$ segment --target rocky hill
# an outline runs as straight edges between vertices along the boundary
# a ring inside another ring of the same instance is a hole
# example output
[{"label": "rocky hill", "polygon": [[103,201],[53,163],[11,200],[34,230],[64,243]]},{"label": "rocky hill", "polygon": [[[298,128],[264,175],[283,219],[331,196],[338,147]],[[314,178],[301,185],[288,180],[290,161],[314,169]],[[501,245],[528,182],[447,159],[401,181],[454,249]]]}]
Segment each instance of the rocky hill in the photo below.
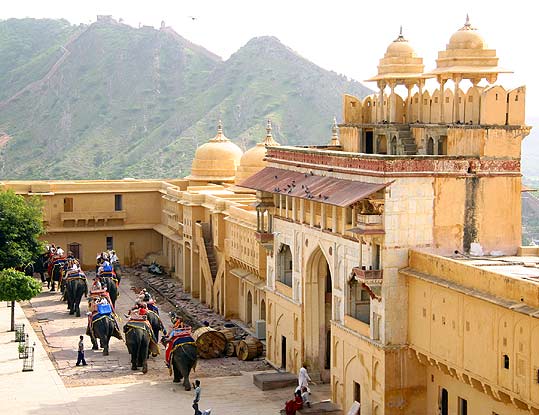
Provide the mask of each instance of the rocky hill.
[{"label": "rocky hill", "polygon": [[361,84],[314,65],[272,37],[254,38],[225,61],[207,50],[186,40],[169,28],[158,30],[148,27],[137,29],[112,21],[99,21],[88,26],[73,26],[63,20],[11,19],[0,23],[0,55],[12,57],[0,61],[0,179],[58,179],[144,177],[180,177],[188,174],[195,148],[215,135],[215,126],[220,117],[223,121],[225,134],[243,148],[248,148],[263,137],[266,118],[272,119],[277,140],[285,144],[319,144],[329,141],[332,116],[340,114],[342,93],[364,96],[370,91]]}]

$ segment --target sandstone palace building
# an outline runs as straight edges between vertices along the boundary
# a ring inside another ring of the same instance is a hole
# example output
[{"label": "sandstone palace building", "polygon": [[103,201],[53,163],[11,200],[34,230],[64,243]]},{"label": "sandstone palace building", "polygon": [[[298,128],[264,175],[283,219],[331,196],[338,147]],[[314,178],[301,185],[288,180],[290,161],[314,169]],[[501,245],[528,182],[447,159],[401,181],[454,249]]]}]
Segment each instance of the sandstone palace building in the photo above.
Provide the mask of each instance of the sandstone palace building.
[{"label": "sandstone palace building", "polygon": [[372,79],[379,91],[362,99],[344,95],[342,123],[334,126],[325,146],[281,147],[273,138],[270,122],[262,142],[244,153],[226,137],[220,122],[215,136],[197,149],[190,176],[175,180],[60,181],[2,182],[0,186],[24,195],[42,195],[48,240],[75,252],[87,267],[93,266],[96,252],[113,247],[125,264],[134,264],[151,254],[182,282],[185,290],[226,317],[242,320],[265,337],[267,358],[273,365],[297,373],[303,361],[309,362],[311,375],[331,385],[332,400],[347,411],[355,400],[361,403],[361,414],[475,414],[480,415],[539,414],[539,253],[536,247],[521,247],[521,142],[530,132],[525,123],[525,86],[508,90],[497,82],[499,74],[509,72],[498,66],[498,57],[467,20],[438,55],[434,69],[428,71],[402,33],[389,45]]}]

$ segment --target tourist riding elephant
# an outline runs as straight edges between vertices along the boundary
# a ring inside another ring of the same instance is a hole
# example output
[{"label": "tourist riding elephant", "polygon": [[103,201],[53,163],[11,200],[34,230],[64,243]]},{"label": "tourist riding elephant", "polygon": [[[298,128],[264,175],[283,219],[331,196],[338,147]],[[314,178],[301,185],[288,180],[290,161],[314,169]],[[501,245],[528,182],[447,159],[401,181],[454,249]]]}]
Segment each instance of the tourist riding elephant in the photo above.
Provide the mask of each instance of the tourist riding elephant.
[{"label": "tourist riding elephant", "polygon": [[114,336],[120,340],[123,340],[114,317],[110,314],[103,314],[95,313],[90,316],[86,334],[90,336],[92,343],[92,350],[98,350],[98,344],[97,340],[99,339],[99,344],[102,349],[103,347],[103,356],[109,356],[109,344],[110,338]]},{"label": "tourist riding elephant", "polygon": [[81,273],[74,274],[76,275],[71,274],[66,278],[66,282],[65,295],[70,315],[76,314],[77,317],[80,317],[80,304],[83,293],[86,297],[88,293],[88,288],[85,275]]},{"label": "tourist riding elephant", "polygon": [[150,352],[156,356],[159,352],[158,346],[152,338],[152,330],[146,321],[133,321],[129,320],[124,326],[123,330],[125,334],[125,341],[131,358],[132,370],[136,370],[141,366],[143,374],[147,372],[147,360]]},{"label": "tourist riding elephant", "polygon": [[191,387],[189,377],[190,371],[196,369],[197,357],[197,348],[195,343],[189,343],[185,343],[174,349],[171,354],[171,364],[173,369],[174,377],[173,382],[177,383],[181,382],[183,377],[183,384],[186,391],[190,391]]},{"label": "tourist riding elephant", "polygon": [[165,336],[167,333],[162,321],[157,313],[151,310],[147,310],[147,317],[148,321],[152,327],[153,332],[154,336],[154,340],[159,343],[159,332],[162,331]]},{"label": "tourist riding elephant", "polygon": [[65,258],[58,257],[54,259],[52,259],[52,266],[49,280],[51,285],[51,287],[50,291],[55,291],[55,283],[58,282],[60,283],[64,269],[64,266],[66,262]]},{"label": "tourist riding elephant", "polygon": [[100,277],[103,288],[106,289],[109,294],[111,301],[114,307],[118,296],[118,288],[116,283],[116,279],[110,275],[105,274],[101,274]]}]

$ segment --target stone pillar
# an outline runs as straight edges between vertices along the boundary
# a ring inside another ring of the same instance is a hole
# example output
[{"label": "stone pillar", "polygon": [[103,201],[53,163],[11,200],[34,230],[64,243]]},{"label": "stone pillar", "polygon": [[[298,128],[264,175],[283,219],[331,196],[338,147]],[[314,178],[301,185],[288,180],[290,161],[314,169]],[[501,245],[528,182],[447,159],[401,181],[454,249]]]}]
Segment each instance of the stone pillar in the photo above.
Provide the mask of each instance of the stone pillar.
[{"label": "stone pillar", "polygon": [[[406,120],[405,118],[406,123],[410,123],[416,121],[411,119],[412,97],[411,91],[412,91],[414,84],[407,83],[406,86],[408,92],[407,97],[406,116]],[[388,143],[388,150],[389,150],[389,141]],[[388,155],[390,152],[391,151],[388,151]]]},{"label": "stone pillar", "polygon": [[456,76],[453,78],[454,84],[454,103],[453,114],[453,118],[452,122],[455,123],[460,120],[460,113],[459,115],[460,110],[459,99],[459,85],[462,78],[461,76]]},{"label": "stone pillar", "polygon": [[380,81],[379,80],[378,85],[380,90],[379,97],[379,107],[377,111],[375,112],[378,114],[377,119],[375,122],[379,122],[384,121],[384,89],[386,85],[384,82]]},{"label": "stone pillar", "polygon": [[393,80],[389,82],[390,90],[391,90],[390,95],[388,101],[388,109],[387,107],[388,115],[388,122],[396,122],[396,103],[395,90],[396,82]]},{"label": "stone pillar", "polygon": [[418,82],[418,86],[419,90],[418,93],[419,97],[418,102],[418,117],[421,123],[422,121],[423,123],[423,100],[422,96],[424,84],[425,84],[425,80],[421,79]]},{"label": "stone pillar", "polygon": [[438,81],[440,85],[440,104],[439,102],[440,108],[440,121],[442,124],[445,120],[444,119],[444,105],[445,101],[444,90],[444,86],[447,81],[447,79],[442,79],[441,75],[440,77],[439,75],[438,80]]}]

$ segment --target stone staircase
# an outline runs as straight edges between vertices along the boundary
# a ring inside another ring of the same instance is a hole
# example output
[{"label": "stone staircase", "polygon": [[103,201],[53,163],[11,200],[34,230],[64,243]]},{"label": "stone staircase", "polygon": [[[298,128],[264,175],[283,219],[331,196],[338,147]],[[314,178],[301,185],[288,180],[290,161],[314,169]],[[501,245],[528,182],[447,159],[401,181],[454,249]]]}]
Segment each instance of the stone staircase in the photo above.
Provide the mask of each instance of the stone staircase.
[{"label": "stone staircase", "polygon": [[211,230],[209,224],[203,222],[202,227],[202,234],[207,258],[212,278],[214,282],[216,277],[218,267],[217,262],[214,251]]},{"label": "stone staircase", "polygon": [[414,139],[412,138],[410,128],[407,124],[402,126],[399,126],[399,130],[398,128],[402,152],[403,155],[417,155],[417,146]]}]

